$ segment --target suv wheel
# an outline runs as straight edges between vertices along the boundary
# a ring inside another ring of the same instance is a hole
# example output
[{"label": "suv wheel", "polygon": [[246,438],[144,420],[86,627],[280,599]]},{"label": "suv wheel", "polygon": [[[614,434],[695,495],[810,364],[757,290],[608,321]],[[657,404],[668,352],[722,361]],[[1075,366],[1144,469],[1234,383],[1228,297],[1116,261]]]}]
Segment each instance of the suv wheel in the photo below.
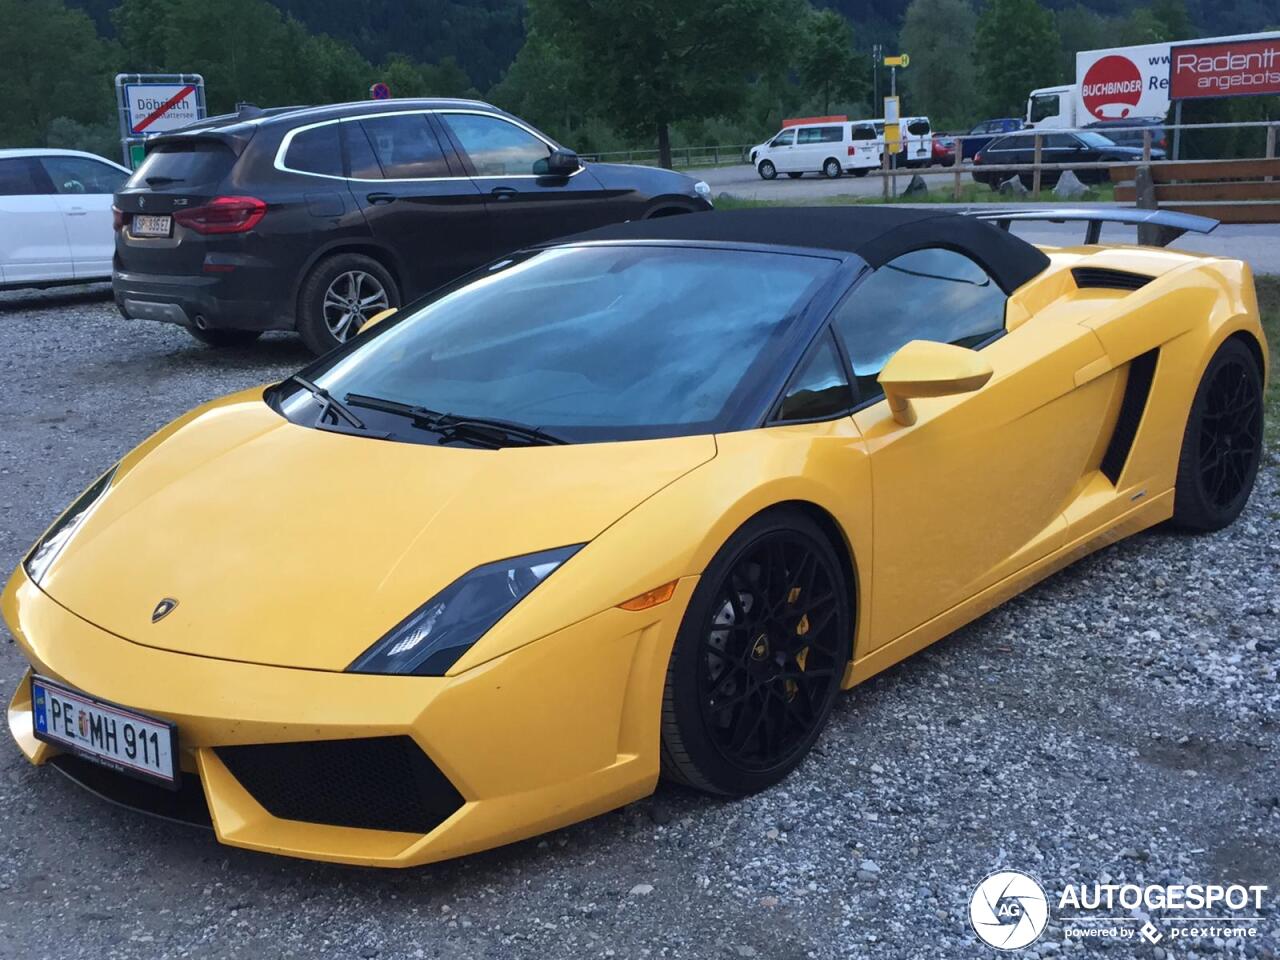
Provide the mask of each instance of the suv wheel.
[{"label": "suv wheel", "polygon": [[333,256],[323,260],[314,267],[303,284],[300,295],[297,328],[306,346],[315,354],[323,354],[354,337],[369,319],[383,310],[401,305],[399,291],[389,272],[377,261],[363,254],[346,253]]},{"label": "suv wheel", "polygon": [[254,342],[261,337],[263,331],[231,329],[202,329],[189,326],[188,331],[192,337],[204,344],[217,348],[244,346]]}]

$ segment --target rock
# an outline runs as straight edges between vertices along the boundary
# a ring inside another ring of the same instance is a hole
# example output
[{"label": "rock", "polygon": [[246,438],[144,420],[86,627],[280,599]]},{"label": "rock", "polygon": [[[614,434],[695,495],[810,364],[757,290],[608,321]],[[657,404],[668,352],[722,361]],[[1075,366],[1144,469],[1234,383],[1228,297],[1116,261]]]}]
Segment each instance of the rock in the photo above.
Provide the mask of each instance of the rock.
[{"label": "rock", "polygon": [[629,894],[631,896],[643,896],[651,894],[654,890],[653,885],[645,883],[637,884],[630,889]]},{"label": "rock", "polygon": [[1073,171],[1067,170],[1062,173],[1052,192],[1056,198],[1066,200],[1078,200],[1086,194],[1087,189]]},{"label": "rock", "polygon": [[878,874],[882,871],[878,864],[871,860],[866,859],[859,862],[859,870],[874,874]]},{"label": "rock", "polygon": [[906,197],[923,197],[928,195],[928,187],[924,180],[918,173],[912,176],[907,186],[903,191],[901,196]]},{"label": "rock", "polygon": [[861,882],[876,882],[878,879],[878,873],[859,869],[855,875],[857,880]]},{"label": "rock", "polygon": [[753,947],[745,945],[741,945],[734,948],[738,956],[745,958],[751,958],[757,956],[757,952]]},{"label": "rock", "polygon": [[1030,192],[1027,187],[1023,185],[1019,176],[1015,174],[999,184],[999,194],[1007,196],[1013,196],[1023,198],[1028,197]]}]

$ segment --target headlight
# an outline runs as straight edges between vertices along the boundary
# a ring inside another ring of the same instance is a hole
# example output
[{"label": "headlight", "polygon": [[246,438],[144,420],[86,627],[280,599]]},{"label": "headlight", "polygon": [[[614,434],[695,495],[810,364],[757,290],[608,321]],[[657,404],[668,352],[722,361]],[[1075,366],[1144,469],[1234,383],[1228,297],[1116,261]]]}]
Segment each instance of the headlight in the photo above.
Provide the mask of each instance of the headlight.
[{"label": "headlight", "polygon": [[109,486],[118,467],[113,467],[92,484],[63,514],[34,546],[24,562],[24,568],[33,582],[39,584],[56,558],[94,509]]},{"label": "headlight", "polygon": [[581,548],[581,544],[530,554],[477,567],[462,576],[424,604],[387,634],[347,668],[349,672],[383,674],[441,676],[478,640],[522,599]]},{"label": "headlight", "polygon": [[712,203],[712,192],[710,186],[704,181],[698,180],[694,185],[695,192],[709,203]]}]

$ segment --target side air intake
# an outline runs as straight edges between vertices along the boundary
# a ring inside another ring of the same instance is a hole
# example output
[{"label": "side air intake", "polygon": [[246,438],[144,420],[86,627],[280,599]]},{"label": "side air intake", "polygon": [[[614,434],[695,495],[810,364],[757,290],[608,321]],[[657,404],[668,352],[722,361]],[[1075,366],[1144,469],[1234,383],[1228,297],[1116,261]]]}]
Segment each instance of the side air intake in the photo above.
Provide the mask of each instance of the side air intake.
[{"label": "side air intake", "polygon": [[1136,357],[1130,363],[1120,409],[1113,435],[1105,452],[1100,467],[1102,473],[1114,484],[1118,484],[1129,455],[1147,405],[1159,354],[1158,347]]},{"label": "side air intake", "polygon": [[1079,267],[1071,270],[1077,288],[1096,288],[1135,291],[1150,283],[1153,277],[1105,268]]}]

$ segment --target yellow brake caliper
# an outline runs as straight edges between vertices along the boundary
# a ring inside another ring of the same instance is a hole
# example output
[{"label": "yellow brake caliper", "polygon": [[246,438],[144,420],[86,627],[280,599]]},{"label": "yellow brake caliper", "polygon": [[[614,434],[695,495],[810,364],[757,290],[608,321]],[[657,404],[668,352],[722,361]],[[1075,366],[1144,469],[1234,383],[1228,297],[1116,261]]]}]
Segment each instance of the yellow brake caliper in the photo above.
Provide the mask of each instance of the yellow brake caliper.
[{"label": "yellow brake caliper", "polygon": [[[796,635],[802,637],[809,633],[810,625],[807,613],[801,617],[796,627]],[[798,692],[798,686],[794,679],[786,679],[784,687],[787,700],[793,699]],[[805,646],[795,655],[795,660],[801,671],[804,671],[809,647]],[[788,591],[788,605],[795,605],[801,594],[801,588],[797,586]]]}]

